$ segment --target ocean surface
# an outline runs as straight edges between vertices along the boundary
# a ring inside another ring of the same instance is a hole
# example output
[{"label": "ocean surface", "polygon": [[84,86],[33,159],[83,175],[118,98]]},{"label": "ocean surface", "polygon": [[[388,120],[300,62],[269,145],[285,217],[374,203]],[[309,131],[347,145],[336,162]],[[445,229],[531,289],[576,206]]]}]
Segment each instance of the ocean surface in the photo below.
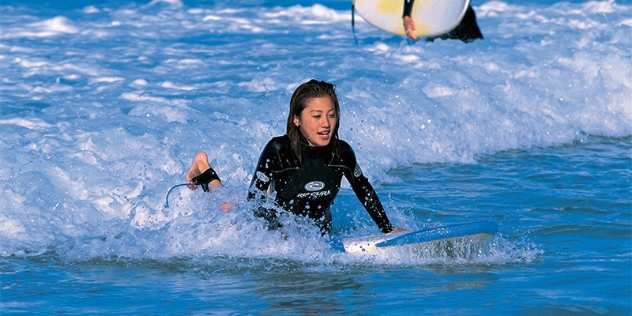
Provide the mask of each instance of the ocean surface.
[{"label": "ocean surface", "polygon": [[[98,0],[48,1],[0,0],[0,314],[258,315],[262,314],[431,315],[632,315],[632,4],[628,1],[472,1],[484,39],[467,44],[454,40],[412,41],[376,30],[356,14],[352,30],[350,1],[312,1]],[[271,137],[284,134],[290,96],[299,84],[313,78],[335,83],[341,104],[341,137],[352,145],[364,171],[374,185],[394,225],[412,230],[487,219],[499,223],[499,232],[483,243],[461,242],[418,249],[396,248],[360,254],[340,253],[331,246],[336,240],[379,233],[345,181],[333,209],[333,235],[325,238],[299,219],[288,219],[283,232],[266,230],[251,214],[245,195],[260,151]],[[166,199],[169,189],[181,183],[196,152],[206,151],[226,187],[210,195],[177,186]],[[217,208],[225,201],[239,205],[226,214]]]}]

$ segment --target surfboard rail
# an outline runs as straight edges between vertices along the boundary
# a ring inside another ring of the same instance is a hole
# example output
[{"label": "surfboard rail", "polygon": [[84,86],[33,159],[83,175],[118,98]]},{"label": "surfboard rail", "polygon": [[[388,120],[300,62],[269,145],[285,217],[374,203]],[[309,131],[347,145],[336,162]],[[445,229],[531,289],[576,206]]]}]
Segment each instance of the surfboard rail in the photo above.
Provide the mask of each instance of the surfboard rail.
[{"label": "surfboard rail", "polygon": [[353,253],[371,251],[383,248],[398,246],[411,245],[440,240],[469,236],[494,235],[498,230],[498,223],[491,221],[478,221],[444,225],[426,228],[411,232],[407,232],[383,234],[378,235],[343,239],[342,242],[345,252]]}]

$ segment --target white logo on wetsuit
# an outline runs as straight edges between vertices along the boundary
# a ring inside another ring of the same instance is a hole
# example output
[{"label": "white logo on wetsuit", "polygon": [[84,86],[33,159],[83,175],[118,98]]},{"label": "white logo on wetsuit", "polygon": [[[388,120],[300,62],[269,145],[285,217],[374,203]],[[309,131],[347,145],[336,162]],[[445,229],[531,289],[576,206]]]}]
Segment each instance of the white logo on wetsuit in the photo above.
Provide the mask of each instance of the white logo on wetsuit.
[{"label": "white logo on wetsuit", "polygon": [[262,181],[265,182],[269,182],[270,180],[263,172],[257,171],[256,174],[257,178]]},{"label": "white logo on wetsuit", "polygon": [[308,183],[303,187],[306,189],[306,190],[312,192],[321,190],[325,187],[325,183],[321,181],[312,181]]},{"label": "white logo on wetsuit", "polygon": [[362,172],[359,166],[359,165],[356,164],[356,166],[354,172],[354,177],[356,177],[356,178],[361,176],[362,174]]},{"label": "white logo on wetsuit", "polygon": [[331,190],[327,190],[323,191],[316,192],[302,193],[298,193],[296,197],[299,198],[313,198],[313,199],[321,197],[326,197],[332,194]]}]

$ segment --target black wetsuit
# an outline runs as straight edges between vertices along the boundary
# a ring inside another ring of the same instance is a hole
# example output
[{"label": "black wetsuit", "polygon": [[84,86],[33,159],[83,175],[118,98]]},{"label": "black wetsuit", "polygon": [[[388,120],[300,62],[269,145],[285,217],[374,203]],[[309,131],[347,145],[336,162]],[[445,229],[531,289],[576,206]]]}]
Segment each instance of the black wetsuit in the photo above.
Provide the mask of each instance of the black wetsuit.
[{"label": "black wetsuit", "polygon": [[[334,150],[331,145],[324,147],[311,147],[302,138],[302,165],[292,149],[292,145],[289,137],[286,135],[273,138],[266,146],[261,155],[251,183],[251,188],[248,196],[249,200],[254,199],[258,196],[265,200],[264,192],[270,187],[270,192],[276,195],[275,200],[276,204],[286,211],[298,215],[307,217],[313,220],[323,233],[328,233],[331,229],[331,215],[330,208],[340,188],[341,180],[344,175],[351,185],[356,195],[372,218],[384,233],[390,232],[393,228],[388,219],[374,189],[357,164],[355,155],[349,144],[343,141],[338,140],[339,150]],[[255,215],[267,220],[269,229],[279,228],[278,215],[274,208],[266,207],[262,204],[255,209]]]}]

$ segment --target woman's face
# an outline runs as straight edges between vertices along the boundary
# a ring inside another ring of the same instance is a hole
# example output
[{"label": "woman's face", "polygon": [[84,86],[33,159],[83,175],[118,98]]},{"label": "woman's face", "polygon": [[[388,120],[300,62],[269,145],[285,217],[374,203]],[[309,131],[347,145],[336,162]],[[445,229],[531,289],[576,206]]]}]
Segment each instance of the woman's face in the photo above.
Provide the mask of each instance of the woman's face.
[{"label": "woman's face", "polygon": [[307,140],[310,146],[319,147],[328,145],[336,128],[338,114],[335,110],[334,104],[329,96],[323,96],[309,100],[306,107],[299,116],[295,116],[293,120],[294,124],[300,128],[301,133]]}]

